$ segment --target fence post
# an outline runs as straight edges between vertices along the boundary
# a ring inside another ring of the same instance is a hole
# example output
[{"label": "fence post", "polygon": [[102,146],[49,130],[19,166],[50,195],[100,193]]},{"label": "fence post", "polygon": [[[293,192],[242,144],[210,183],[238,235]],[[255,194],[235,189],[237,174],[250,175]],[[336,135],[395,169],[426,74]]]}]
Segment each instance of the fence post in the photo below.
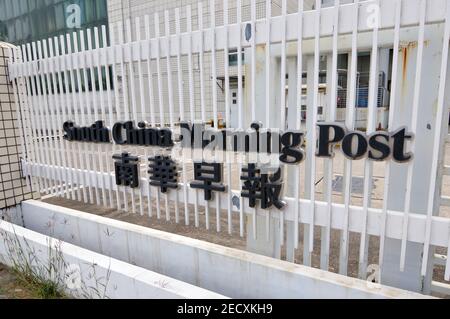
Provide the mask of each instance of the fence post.
[{"label": "fence post", "polygon": [[[251,61],[251,54],[247,49],[245,58],[246,62],[245,94],[246,108],[245,112],[248,123],[244,123],[248,126],[250,125],[250,109],[251,89],[251,81],[256,81],[255,85],[256,91],[256,105],[263,109],[266,103],[270,103],[270,123],[266,123],[265,118],[265,112],[257,112],[257,120],[262,122],[266,128],[279,128],[280,118],[280,100],[279,96],[280,88],[280,66],[279,59],[272,57],[272,61],[270,69],[271,82],[272,84],[270,97],[271,101],[265,101],[266,81],[266,71],[265,67],[256,67],[256,79],[251,78],[250,66],[253,61]],[[269,213],[271,217],[257,216],[256,219],[256,240],[253,234],[252,223],[252,216],[247,214],[247,249],[248,251],[275,258],[281,258],[280,227],[278,219],[271,218],[278,211],[274,210]],[[266,48],[263,46],[258,46],[256,53],[256,64],[263,65],[261,61],[265,61],[265,52]]]},{"label": "fence post", "polygon": [[[436,112],[442,55],[443,31],[443,25],[433,25],[425,28],[425,40],[423,54],[423,66],[421,78],[417,131],[415,137],[415,151],[413,164],[411,190],[411,212],[426,215],[432,163],[430,157],[433,150],[433,139],[435,131],[441,123],[436,123]],[[406,246],[406,259],[404,272],[400,271],[400,265],[401,240],[386,239],[383,267],[381,271],[381,283],[400,288],[418,292],[428,292],[432,274],[432,263],[428,262],[428,278],[422,278],[421,272],[423,245],[409,242]],[[411,117],[411,108],[417,87],[414,80],[418,64],[417,58],[418,48],[418,42],[402,43],[398,64],[399,83],[393,121],[394,127],[389,130],[404,126],[411,128],[413,125]],[[388,202],[388,210],[405,211],[408,166],[393,163],[389,182],[390,188]],[[429,255],[430,261],[433,256],[432,250]],[[439,213],[437,204],[434,213]]]}]

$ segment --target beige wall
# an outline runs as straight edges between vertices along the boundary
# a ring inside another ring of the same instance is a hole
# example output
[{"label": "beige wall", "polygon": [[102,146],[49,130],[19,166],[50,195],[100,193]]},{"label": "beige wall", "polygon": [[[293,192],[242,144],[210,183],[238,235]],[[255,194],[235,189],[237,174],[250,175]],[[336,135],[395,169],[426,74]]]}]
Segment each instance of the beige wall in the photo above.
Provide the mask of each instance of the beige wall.
[{"label": "beige wall", "polygon": [[2,216],[1,210],[7,208],[11,208],[19,204],[24,200],[32,198],[31,192],[26,182],[22,177],[20,161],[23,155],[21,145],[21,132],[19,128],[16,103],[12,85],[9,80],[8,73],[9,45],[5,43],[0,42],[0,220]]}]

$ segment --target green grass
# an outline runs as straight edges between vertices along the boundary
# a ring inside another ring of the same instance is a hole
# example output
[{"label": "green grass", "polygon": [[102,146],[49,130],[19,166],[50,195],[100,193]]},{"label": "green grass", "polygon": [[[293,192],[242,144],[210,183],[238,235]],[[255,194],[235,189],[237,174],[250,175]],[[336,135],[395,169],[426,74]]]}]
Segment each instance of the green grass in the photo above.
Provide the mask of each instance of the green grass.
[{"label": "green grass", "polygon": [[61,299],[66,298],[65,294],[61,290],[56,283],[49,280],[45,280],[35,276],[31,274],[27,274],[14,270],[13,271],[17,278],[17,282],[22,285],[33,294],[36,298],[45,299]]},{"label": "green grass", "polygon": [[34,297],[42,299],[61,299],[66,298],[65,294],[61,290],[59,286],[55,283],[51,281],[40,278],[30,271],[21,271],[17,269],[12,269],[13,273],[16,277],[17,282],[21,285],[25,287]]}]

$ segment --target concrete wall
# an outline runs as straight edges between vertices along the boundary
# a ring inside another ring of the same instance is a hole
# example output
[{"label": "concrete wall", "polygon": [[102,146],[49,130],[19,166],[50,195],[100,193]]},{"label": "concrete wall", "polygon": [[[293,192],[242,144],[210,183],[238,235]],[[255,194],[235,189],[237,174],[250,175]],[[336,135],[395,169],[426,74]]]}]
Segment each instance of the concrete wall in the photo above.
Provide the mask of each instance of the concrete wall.
[{"label": "concrete wall", "polygon": [[[157,273],[69,244],[0,220],[0,262],[9,266],[14,266],[14,261],[22,262],[26,260],[32,265],[35,273],[42,274],[46,278],[61,283],[69,295],[80,298],[148,298],[157,299],[161,298],[176,299],[213,299],[225,297]],[[57,270],[51,277],[44,269],[50,265],[55,265]]]},{"label": "concrete wall", "polygon": [[419,298],[424,296],[392,288],[377,286],[358,280],[250,253],[151,229],[36,201],[23,202],[23,214],[26,227],[33,230],[127,262],[233,298]]}]

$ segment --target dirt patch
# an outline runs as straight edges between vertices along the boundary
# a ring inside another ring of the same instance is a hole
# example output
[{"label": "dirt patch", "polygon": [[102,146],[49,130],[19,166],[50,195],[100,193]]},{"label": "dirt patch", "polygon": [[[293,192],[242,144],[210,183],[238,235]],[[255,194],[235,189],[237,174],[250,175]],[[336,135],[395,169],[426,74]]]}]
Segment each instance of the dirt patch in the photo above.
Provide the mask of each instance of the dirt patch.
[{"label": "dirt patch", "polygon": [[32,291],[19,282],[16,276],[12,270],[4,265],[0,264],[0,299],[36,299],[36,297]]}]

